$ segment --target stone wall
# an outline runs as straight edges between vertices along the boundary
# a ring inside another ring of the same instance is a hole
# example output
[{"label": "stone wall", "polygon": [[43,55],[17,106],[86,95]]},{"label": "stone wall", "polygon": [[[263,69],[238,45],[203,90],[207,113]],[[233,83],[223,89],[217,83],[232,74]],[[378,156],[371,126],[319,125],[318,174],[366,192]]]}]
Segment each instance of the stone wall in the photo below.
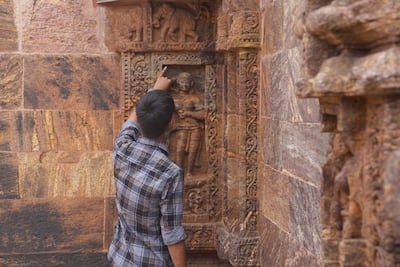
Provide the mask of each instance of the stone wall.
[{"label": "stone wall", "polygon": [[259,165],[259,190],[258,194],[260,205],[259,213],[260,259],[261,266],[320,266],[321,225],[320,220],[320,197],[322,174],[322,167],[325,161],[328,144],[327,134],[322,134],[319,119],[319,105],[316,100],[300,99],[296,96],[297,83],[302,79],[303,72],[309,65],[317,67],[320,63],[315,59],[305,59],[303,44],[297,36],[298,18],[311,7],[306,1],[286,0],[284,1],[261,1],[262,35],[260,73],[261,86],[260,91],[260,125],[259,142],[260,146]]},{"label": "stone wall", "polygon": [[112,171],[111,150],[114,137],[121,124],[121,69],[120,56],[105,49],[102,33],[102,11],[94,1],[81,0],[63,1],[26,1],[0,0],[0,200],[0,266],[106,266],[105,252],[113,226],[114,215]]},{"label": "stone wall", "polygon": [[[185,224],[188,235],[189,266],[378,266],[397,266],[399,262],[399,180],[399,53],[398,49],[400,4],[395,0],[250,0],[167,0],[75,0],[65,1],[43,0],[0,0],[0,266],[106,266],[105,253],[113,233],[115,213],[111,150],[113,141],[132,103],[147,87],[163,65],[169,65],[170,74],[177,74],[184,67],[195,74],[203,87],[207,116],[204,123],[206,136],[203,172],[186,181]],[[197,25],[194,35],[188,28],[183,41],[177,41],[174,32],[166,33],[152,25],[153,16],[163,3],[176,11],[183,12],[186,18]]]}]

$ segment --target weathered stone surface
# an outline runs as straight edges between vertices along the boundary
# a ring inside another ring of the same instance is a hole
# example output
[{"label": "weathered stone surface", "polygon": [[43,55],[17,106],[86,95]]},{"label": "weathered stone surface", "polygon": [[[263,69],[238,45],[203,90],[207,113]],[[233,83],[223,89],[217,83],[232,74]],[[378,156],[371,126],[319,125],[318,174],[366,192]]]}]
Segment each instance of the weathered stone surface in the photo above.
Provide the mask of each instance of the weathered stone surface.
[{"label": "weathered stone surface", "polygon": [[289,205],[289,180],[287,176],[274,170],[267,166],[260,166],[260,173],[262,173],[259,178],[259,191],[262,192],[259,196],[260,206],[260,210],[261,214],[280,227],[283,231],[288,232],[290,231],[289,226],[289,218],[290,214]]},{"label": "weathered stone surface", "polygon": [[318,75],[311,79],[300,87],[299,94],[303,97],[316,97],[341,95],[350,96],[389,94],[397,92],[400,85],[400,48],[395,47],[386,50],[367,55],[361,55],[350,53],[343,53],[339,56],[330,58],[324,62]]},{"label": "weathered stone surface", "polygon": [[[324,130],[332,132],[332,148],[325,166],[322,193],[323,206],[321,212],[323,235],[322,258],[323,264],[335,266],[397,266],[400,262],[398,226],[399,218],[395,206],[399,205],[398,201],[393,201],[399,193],[392,176],[398,177],[396,154],[400,146],[399,123],[399,52],[395,44],[399,39],[399,30],[398,26],[400,5],[398,1],[387,1],[367,0],[365,1],[334,1],[326,3],[307,14],[305,22],[307,33],[302,37],[312,34],[322,42],[335,46],[336,56],[328,51],[332,48],[320,46],[321,63],[321,68],[314,68],[315,73],[311,79],[305,75],[305,81],[300,86],[300,96],[320,98],[321,110],[324,115]],[[312,53],[307,53],[304,60],[312,62]]]},{"label": "weathered stone surface", "polygon": [[18,198],[18,159],[16,153],[0,153],[0,199],[7,198]]},{"label": "weathered stone surface", "polygon": [[289,227],[292,238],[296,240],[299,244],[318,258],[320,257],[320,253],[321,239],[320,235],[321,229],[319,214],[320,209],[318,204],[320,201],[320,190],[314,186],[294,178],[290,177],[289,182],[289,197],[290,219]]},{"label": "weathered stone surface", "polygon": [[69,53],[73,52],[78,53],[88,52],[93,53],[100,51],[99,32],[99,26],[98,21],[99,13],[99,9],[94,6],[92,1],[78,0],[74,0],[66,2],[49,0],[41,1],[30,0],[19,2],[22,18],[21,16],[22,35],[23,33],[22,47],[25,52],[62,53]]},{"label": "weathered stone surface", "polygon": [[64,151],[71,152],[75,151],[108,150],[112,150],[113,138],[113,131],[112,112],[98,111],[34,111],[34,112],[25,112],[22,126],[24,132],[23,137],[23,150],[28,152],[33,151],[41,152],[54,151]]},{"label": "weathered stone surface", "polygon": [[[287,260],[285,264],[285,266],[294,267],[317,267],[322,266],[318,256],[306,249],[296,238],[294,238],[289,241],[290,245],[288,253],[289,255]],[[334,266],[323,266],[326,267],[332,267]],[[295,235],[292,236],[295,237]]]},{"label": "weathered stone surface", "polygon": [[305,99],[307,100],[298,99],[296,95],[296,84],[300,79],[300,51],[296,49],[292,49],[287,52],[283,52],[263,58],[263,68],[265,71],[262,79],[263,95],[262,101],[266,103],[265,107],[267,116],[276,119],[288,121],[309,122],[318,122],[318,104],[315,100]]},{"label": "weathered stone surface", "polygon": [[325,162],[324,154],[327,143],[327,136],[320,133],[319,125],[316,124],[306,125],[288,123],[284,123],[281,127],[282,140],[280,146],[282,157],[282,171],[291,173],[319,187],[320,183],[320,178],[322,174],[322,167]]},{"label": "weathered stone surface", "polygon": [[103,240],[102,236],[103,230],[104,203],[102,198],[91,198],[63,199],[59,198],[55,200],[2,200],[0,203],[0,214],[1,218],[0,225],[0,250],[4,253],[20,253],[29,254],[37,252],[84,250],[102,249],[103,245]]},{"label": "weathered stone surface", "polygon": [[261,143],[265,150],[261,157],[269,165],[274,169],[301,177],[305,180],[319,186],[319,178],[321,175],[321,169],[325,159],[321,157],[327,144],[327,136],[321,135],[319,129],[318,125],[306,124],[298,124],[282,122],[275,120],[265,120],[265,129],[262,129],[262,139]]},{"label": "weathered stone surface", "polygon": [[282,49],[283,45],[283,40],[284,30],[283,26],[284,16],[284,6],[283,1],[263,1],[262,8],[263,6],[262,13],[262,37],[262,49],[265,54],[273,54]]},{"label": "weathered stone surface", "polygon": [[0,73],[2,73],[0,77],[0,109],[16,109],[22,106],[22,57],[16,56],[0,55]]},{"label": "weathered stone surface", "polygon": [[20,158],[19,169],[20,180],[19,182],[20,194],[22,198],[61,197],[93,197],[110,195],[114,193],[113,174],[111,152],[60,152],[34,153],[29,153],[21,154]]},{"label": "weathered stone surface", "polygon": [[22,122],[23,120],[22,113],[20,112],[1,111],[0,114],[0,151],[12,151],[16,152],[20,150],[23,142]]},{"label": "weathered stone surface", "polygon": [[30,267],[35,266],[58,267],[83,266],[109,267],[105,252],[90,252],[60,253],[54,252],[56,253],[43,253],[19,255],[2,255],[0,258],[0,266],[15,267]]},{"label": "weathered stone surface", "polygon": [[306,26],[310,32],[335,45],[339,45],[350,48],[367,49],[398,42],[400,30],[398,26],[400,19],[400,2],[391,0],[370,0],[366,1],[334,1],[330,4],[314,11],[309,14],[306,21]]},{"label": "weathered stone surface", "polygon": [[14,2],[11,0],[1,0],[0,3],[0,51],[16,51],[18,48],[18,35],[14,20]]},{"label": "weathered stone surface", "polygon": [[292,266],[290,265],[285,265],[286,262],[289,255],[290,242],[289,241],[289,233],[279,228],[279,224],[276,224],[263,216],[260,216],[260,222],[259,226],[260,232],[260,261],[261,266]]},{"label": "weathered stone surface", "polygon": [[34,56],[25,57],[25,68],[30,71],[25,71],[24,107],[36,109],[78,109],[85,110],[89,109],[98,110],[108,110],[117,109],[119,105],[120,95],[120,80],[119,59],[115,56],[105,56],[101,57],[93,56]]}]

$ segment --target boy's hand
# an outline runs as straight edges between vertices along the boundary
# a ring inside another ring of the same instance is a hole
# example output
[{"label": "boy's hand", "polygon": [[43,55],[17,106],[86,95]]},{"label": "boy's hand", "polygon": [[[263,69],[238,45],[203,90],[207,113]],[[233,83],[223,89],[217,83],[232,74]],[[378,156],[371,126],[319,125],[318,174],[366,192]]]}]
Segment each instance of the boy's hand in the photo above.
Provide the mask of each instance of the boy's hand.
[{"label": "boy's hand", "polygon": [[154,85],[153,89],[158,90],[168,90],[172,82],[172,80],[168,78],[163,76],[167,68],[167,66],[163,68],[163,69],[160,73]]}]

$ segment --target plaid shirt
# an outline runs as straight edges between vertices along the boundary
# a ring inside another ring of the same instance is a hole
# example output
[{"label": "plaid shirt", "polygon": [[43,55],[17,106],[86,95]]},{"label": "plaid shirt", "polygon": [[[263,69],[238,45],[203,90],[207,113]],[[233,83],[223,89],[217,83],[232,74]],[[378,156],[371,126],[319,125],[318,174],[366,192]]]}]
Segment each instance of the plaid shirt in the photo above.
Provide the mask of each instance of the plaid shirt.
[{"label": "plaid shirt", "polygon": [[173,266],[167,245],[175,244],[186,238],[182,225],[183,209],[183,171],[168,158],[168,151],[165,145],[150,139],[140,136],[140,131],[138,125],[131,121],[126,121],[115,143],[113,151],[115,184],[116,188],[116,204],[118,212],[118,222],[113,240],[108,251],[108,258],[114,266]]}]

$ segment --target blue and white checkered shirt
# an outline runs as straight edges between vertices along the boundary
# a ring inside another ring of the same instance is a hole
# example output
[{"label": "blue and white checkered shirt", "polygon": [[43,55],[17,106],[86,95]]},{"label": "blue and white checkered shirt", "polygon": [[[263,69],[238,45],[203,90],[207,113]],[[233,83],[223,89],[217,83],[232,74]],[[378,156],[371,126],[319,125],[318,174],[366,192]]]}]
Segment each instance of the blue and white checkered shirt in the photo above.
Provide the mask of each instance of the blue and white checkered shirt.
[{"label": "blue and white checkered shirt", "polygon": [[165,145],[140,135],[139,125],[131,121],[127,121],[123,126],[120,134],[116,140],[113,149],[114,171],[116,190],[116,204],[118,212],[118,222],[113,240],[108,251],[108,258],[114,266],[173,266],[167,245],[175,244],[186,238],[182,225],[183,209],[183,170],[168,158],[168,150]]}]

